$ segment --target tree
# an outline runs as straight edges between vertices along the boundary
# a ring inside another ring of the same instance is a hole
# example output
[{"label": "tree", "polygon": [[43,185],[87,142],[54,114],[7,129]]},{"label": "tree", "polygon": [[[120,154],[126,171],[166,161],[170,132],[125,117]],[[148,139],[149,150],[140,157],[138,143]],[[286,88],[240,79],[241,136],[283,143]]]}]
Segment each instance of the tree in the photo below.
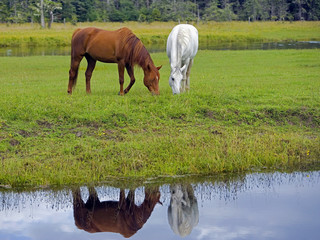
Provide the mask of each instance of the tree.
[{"label": "tree", "polygon": [[42,28],[45,28],[45,24],[44,13],[44,0],[40,0],[40,7],[39,5],[40,9],[40,13],[41,25]]},{"label": "tree", "polygon": [[49,0],[45,0],[45,6],[46,12],[50,13],[49,14],[48,27],[50,29],[52,24],[54,20],[54,12],[57,10],[62,8],[60,2],[56,2]]},{"label": "tree", "polygon": [[320,20],[320,0],[313,0],[309,1],[309,4],[308,19],[309,20],[317,21]]},{"label": "tree", "polygon": [[[174,4],[171,2],[173,1],[165,0],[160,0],[156,1],[153,1],[153,2],[150,7],[152,9],[157,9],[160,13],[160,21],[170,21],[174,20]],[[152,12],[151,13],[152,15]]]},{"label": "tree", "polygon": [[271,20],[275,21],[280,20],[320,20],[320,0],[0,0],[0,22],[15,23],[31,22],[35,21],[40,23],[43,28],[47,22],[49,29],[53,21],[67,21],[73,23],[91,21],[145,21],[149,22],[156,21],[195,21],[204,20],[227,21],[238,19],[244,21]]},{"label": "tree", "polygon": [[93,21],[97,20],[97,16],[95,6],[95,1],[93,0],[73,0],[72,3],[74,6],[78,21],[83,22],[89,21]]},{"label": "tree", "polygon": [[288,9],[288,5],[286,0],[277,0],[277,13],[278,19],[283,21],[286,18]]},{"label": "tree", "polygon": [[249,21],[252,21],[261,20],[261,16],[262,10],[261,1],[263,0],[246,0],[244,4],[244,12],[247,19],[249,19]]},{"label": "tree", "polygon": [[118,10],[119,6],[119,2],[117,1],[111,1],[110,3],[109,10],[108,8],[109,12],[108,13],[110,21],[115,22],[119,22],[123,21],[123,17],[121,12]]},{"label": "tree", "polygon": [[0,21],[3,22],[7,22],[10,15],[9,1],[1,1],[0,4]]},{"label": "tree", "polygon": [[60,15],[61,13],[61,19],[65,21],[71,22],[72,24],[76,24],[77,22],[77,18],[75,6],[72,4],[72,0],[62,0],[61,3],[61,10]]},{"label": "tree", "polygon": [[40,13],[40,20],[41,28],[45,28],[45,19],[47,16],[48,20],[48,28],[51,28],[51,26],[54,20],[54,14],[55,10],[62,9],[61,4],[61,2],[58,2],[50,0],[40,0],[40,3],[36,6],[38,6],[38,10]]},{"label": "tree", "polygon": [[205,9],[204,14],[204,19],[210,21],[219,21],[220,17],[220,13],[218,5],[218,0],[213,0],[208,3],[208,7]]},{"label": "tree", "polygon": [[120,10],[122,17],[122,21],[137,21],[138,19],[139,13],[135,7],[132,1],[130,0],[120,0]]}]

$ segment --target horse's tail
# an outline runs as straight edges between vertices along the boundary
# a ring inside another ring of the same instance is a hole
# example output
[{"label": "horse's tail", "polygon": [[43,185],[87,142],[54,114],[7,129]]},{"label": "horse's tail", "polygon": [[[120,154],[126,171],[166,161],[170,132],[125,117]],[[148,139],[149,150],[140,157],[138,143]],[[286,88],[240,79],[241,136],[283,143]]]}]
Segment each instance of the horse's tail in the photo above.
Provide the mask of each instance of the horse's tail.
[{"label": "horse's tail", "polygon": [[75,40],[76,42],[75,36],[81,29],[79,28],[75,30],[72,36],[71,43],[71,56],[72,58],[75,57],[75,54],[74,49],[75,51],[74,46],[75,48],[74,44],[75,46]]},{"label": "horse's tail", "polygon": [[72,36],[71,45],[71,61],[69,75],[69,87],[68,92],[75,88],[77,82],[78,70],[79,64],[76,60],[77,56],[75,49],[75,37],[77,33],[82,29],[79,28],[75,30]]},{"label": "horse's tail", "polygon": [[75,62],[74,64],[74,59],[71,53],[71,61],[69,73],[69,82],[68,93],[71,93],[72,91],[75,87],[77,82],[78,72],[78,66],[76,66]]}]

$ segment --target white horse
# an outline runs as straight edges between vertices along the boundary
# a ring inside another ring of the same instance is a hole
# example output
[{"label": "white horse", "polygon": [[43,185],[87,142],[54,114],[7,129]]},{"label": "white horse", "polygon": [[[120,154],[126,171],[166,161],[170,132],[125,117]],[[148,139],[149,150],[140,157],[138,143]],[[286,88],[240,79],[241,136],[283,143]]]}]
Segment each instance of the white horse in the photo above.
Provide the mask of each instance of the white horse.
[{"label": "white horse", "polygon": [[169,84],[172,88],[173,94],[178,94],[185,91],[190,89],[190,78],[189,80],[190,71],[193,61],[198,49],[198,33],[197,29],[193,26],[188,24],[179,24],[173,28],[167,40],[167,56],[169,57],[171,68],[171,73],[169,79]]}]

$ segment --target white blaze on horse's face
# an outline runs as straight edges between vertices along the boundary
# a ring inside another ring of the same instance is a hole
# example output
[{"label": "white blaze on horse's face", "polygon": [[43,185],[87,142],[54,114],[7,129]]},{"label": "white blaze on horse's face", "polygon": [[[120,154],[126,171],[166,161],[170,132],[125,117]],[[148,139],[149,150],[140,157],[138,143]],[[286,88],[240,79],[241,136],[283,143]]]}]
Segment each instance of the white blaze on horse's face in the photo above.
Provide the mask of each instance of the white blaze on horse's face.
[{"label": "white blaze on horse's face", "polygon": [[185,66],[179,69],[179,68],[174,69],[171,73],[169,79],[169,84],[172,89],[173,94],[180,94],[181,82],[183,78],[183,72],[185,68]]}]

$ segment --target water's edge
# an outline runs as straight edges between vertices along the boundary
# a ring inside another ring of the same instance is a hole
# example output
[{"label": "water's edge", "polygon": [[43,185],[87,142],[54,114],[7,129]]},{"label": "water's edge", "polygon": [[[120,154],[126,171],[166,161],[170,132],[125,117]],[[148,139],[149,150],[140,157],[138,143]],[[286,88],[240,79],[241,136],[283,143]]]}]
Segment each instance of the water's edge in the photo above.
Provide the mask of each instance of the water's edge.
[{"label": "water's edge", "polygon": [[[254,42],[246,43],[248,42],[240,43],[230,42],[213,44],[205,45],[200,45],[199,48],[201,50],[262,50],[301,49],[320,49],[320,41],[301,41],[299,42],[272,42],[268,43]],[[61,55],[63,56],[70,55],[70,45],[65,47],[9,47],[4,47],[0,48],[0,57],[9,56],[48,56]],[[165,45],[146,45],[147,50],[152,53],[165,51]]]}]

